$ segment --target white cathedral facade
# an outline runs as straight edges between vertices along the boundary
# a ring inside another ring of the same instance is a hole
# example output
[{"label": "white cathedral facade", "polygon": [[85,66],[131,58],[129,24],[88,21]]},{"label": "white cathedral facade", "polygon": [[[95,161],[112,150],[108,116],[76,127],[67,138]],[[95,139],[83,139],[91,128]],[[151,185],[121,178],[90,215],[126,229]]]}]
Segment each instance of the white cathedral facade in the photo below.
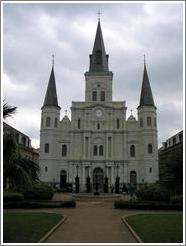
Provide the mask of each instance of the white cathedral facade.
[{"label": "white cathedral facade", "polygon": [[59,187],[64,188],[67,183],[75,184],[75,177],[79,176],[80,190],[82,192],[86,191],[87,177],[90,177],[90,183],[93,191],[95,182],[98,182],[99,190],[103,191],[104,181],[107,177],[109,189],[115,184],[117,175],[121,184],[134,184],[155,183],[159,178],[157,135],[157,127],[156,108],[154,102],[145,63],[142,81],[141,94],[138,108],[137,106],[138,115],[137,119],[132,115],[126,120],[126,113],[127,109],[125,101],[112,101],[112,89],[113,73],[109,70],[108,61],[108,56],[105,51],[104,43],[101,28],[100,21],[98,21],[97,30],[93,50],[90,56],[90,64],[89,69],[85,74],[85,81],[86,85],[85,94],[85,101],[72,102],[71,113],[71,120],[66,116],[60,121],[60,106],[58,105],[55,78],[53,65],[50,77],[41,115],[40,146],[40,157],[39,161],[41,170],[41,180],[51,183],[55,183]]}]

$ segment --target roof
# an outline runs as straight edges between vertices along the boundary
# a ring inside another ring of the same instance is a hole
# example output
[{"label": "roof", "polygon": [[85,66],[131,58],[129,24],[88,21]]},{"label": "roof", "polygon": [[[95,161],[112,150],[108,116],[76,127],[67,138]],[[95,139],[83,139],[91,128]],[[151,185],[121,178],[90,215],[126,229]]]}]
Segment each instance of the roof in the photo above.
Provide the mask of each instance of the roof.
[{"label": "roof", "polygon": [[3,130],[4,132],[9,131],[12,133],[18,133],[27,138],[29,138],[29,136],[23,133],[11,126],[5,122],[3,122]]},{"label": "roof", "polygon": [[152,93],[150,84],[147,71],[146,66],[146,64],[144,64],[144,69],[142,85],[140,100],[140,102],[139,106],[153,106],[155,107]]},{"label": "roof", "polygon": [[108,64],[108,55],[106,55],[104,44],[101,27],[100,21],[98,21],[97,29],[96,34],[93,50],[91,55],[90,56],[90,65],[89,72],[107,72],[109,71]]},{"label": "roof", "polygon": [[54,72],[54,68],[52,65],[52,68],[49,80],[47,89],[44,102],[43,106],[55,106],[59,107],[58,104],[57,94],[56,89],[55,77]]}]

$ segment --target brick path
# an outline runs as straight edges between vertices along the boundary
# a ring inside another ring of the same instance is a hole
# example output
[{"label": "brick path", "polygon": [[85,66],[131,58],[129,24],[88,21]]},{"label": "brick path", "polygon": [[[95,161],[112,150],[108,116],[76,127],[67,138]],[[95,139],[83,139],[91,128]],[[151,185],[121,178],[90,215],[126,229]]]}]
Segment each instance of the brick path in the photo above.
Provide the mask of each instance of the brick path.
[{"label": "brick path", "polygon": [[[117,210],[113,208],[113,201],[102,202],[97,201],[87,202],[77,202],[77,207],[74,209],[62,209],[55,212],[60,212],[68,217],[66,221],[47,239],[46,243],[136,243],[135,239],[125,225],[121,222],[121,217],[125,215],[124,210]],[[127,212],[128,214],[132,212]]]}]

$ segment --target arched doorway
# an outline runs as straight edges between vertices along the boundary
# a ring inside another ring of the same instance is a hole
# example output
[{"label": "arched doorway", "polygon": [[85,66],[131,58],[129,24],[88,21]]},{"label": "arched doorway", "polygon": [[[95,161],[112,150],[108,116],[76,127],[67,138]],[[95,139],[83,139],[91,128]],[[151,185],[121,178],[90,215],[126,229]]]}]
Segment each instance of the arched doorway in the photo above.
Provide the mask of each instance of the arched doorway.
[{"label": "arched doorway", "polygon": [[102,168],[98,167],[94,169],[93,174],[93,187],[95,190],[96,182],[98,183],[98,190],[99,192],[103,192],[104,178],[104,173]]},{"label": "arched doorway", "polygon": [[67,178],[67,172],[64,170],[63,169],[60,173],[60,187],[61,189],[65,189],[66,188]]},{"label": "arched doorway", "polygon": [[137,183],[137,178],[136,171],[131,171],[130,174],[130,184],[132,185],[136,185]]}]

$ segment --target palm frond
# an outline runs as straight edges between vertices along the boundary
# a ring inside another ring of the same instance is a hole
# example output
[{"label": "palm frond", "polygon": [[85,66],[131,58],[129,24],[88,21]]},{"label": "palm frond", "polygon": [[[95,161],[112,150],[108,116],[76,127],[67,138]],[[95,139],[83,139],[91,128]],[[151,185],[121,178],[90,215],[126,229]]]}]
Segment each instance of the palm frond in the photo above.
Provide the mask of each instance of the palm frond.
[{"label": "palm frond", "polygon": [[17,108],[18,107],[13,107],[9,105],[9,104],[4,102],[3,105],[3,118],[6,118],[11,116],[16,112]]}]

